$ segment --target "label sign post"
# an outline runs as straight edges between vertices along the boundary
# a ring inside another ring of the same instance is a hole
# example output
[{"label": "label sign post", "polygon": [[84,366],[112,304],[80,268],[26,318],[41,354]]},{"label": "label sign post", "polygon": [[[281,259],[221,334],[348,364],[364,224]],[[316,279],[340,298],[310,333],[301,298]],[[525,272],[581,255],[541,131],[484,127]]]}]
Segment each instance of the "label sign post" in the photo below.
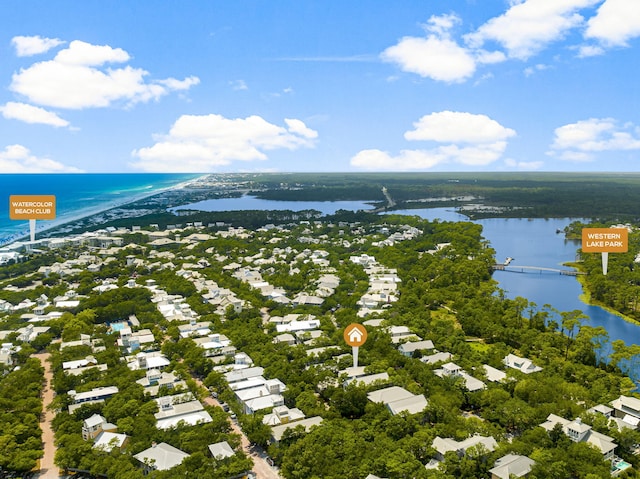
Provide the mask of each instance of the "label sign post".
[{"label": "label sign post", "polygon": [[595,253],[600,252],[602,255],[602,263],[603,275],[607,275],[608,261],[608,253],[628,252],[628,230],[625,228],[583,228],[582,233],[582,251],[585,253]]},{"label": "label sign post", "polygon": [[363,345],[367,338],[367,333],[366,328],[362,325],[358,323],[351,323],[344,331],[343,336],[345,341],[347,345],[352,346],[353,352],[353,368],[357,367],[358,363],[358,355],[359,347]]},{"label": "label sign post", "polygon": [[32,242],[35,241],[36,220],[53,220],[56,216],[56,197],[53,195],[11,195],[9,201],[9,216],[11,220],[29,220],[30,230],[30,238]]}]

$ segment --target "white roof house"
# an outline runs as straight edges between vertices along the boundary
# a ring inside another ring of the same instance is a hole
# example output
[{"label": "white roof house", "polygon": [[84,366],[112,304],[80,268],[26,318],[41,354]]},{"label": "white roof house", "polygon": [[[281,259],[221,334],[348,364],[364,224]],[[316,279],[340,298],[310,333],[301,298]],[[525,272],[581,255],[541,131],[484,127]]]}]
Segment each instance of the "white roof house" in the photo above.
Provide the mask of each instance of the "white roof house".
[{"label": "white roof house", "polygon": [[275,443],[281,440],[286,430],[300,426],[302,426],[307,433],[313,426],[317,426],[321,424],[323,419],[319,416],[312,417],[272,427],[272,439]]},{"label": "white roof house", "polygon": [[571,421],[553,414],[549,414],[546,422],[540,425],[548,431],[552,430],[556,424],[560,424],[564,433],[574,442],[586,442],[593,446],[601,452],[605,461],[613,458],[617,445],[611,437],[592,430],[592,427],[582,422],[580,418]]},{"label": "white roof house", "polygon": [[409,391],[399,386],[393,386],[369,392],[367,396],[370,401],[385,404],[392,414],[398,414],[402,412],[407,412],[410,414],[415,414],[421,412],[427,405],[427,401],[424,395],[415,395]]},{"label": "white roof house", "polygon": [[514,454],[508,454],[496,460],[493,468],[488,471],[492,474],[492,479],[508,479],[525,477],[530,471],[535,462],[528,457]]},{"label": "white roof house", "polygon": [[493,367],[489,365],[485,364],[483,367],[485,371],[486,375],[488,381],[495,382],[501,382],[505,380],[507,376],[504,372]]},{"label": "white roof house", "polygon": [[620,397],[611,402],[611,405],[614,410],[614,416],[619,418],[632,417],[636,419],[640,419],[640,399],[634,397],[621,395]]},{"label": "white roof house", "polygon": [[437,452],[440,459],[444,457],[445,453],[452,451],[462,456],[466,454],[466,450],[471,447],[480,445],[483,447],[489,452],[493,451],[498,446],[496,441],[492,436],[487,437],[477,435],[479,436],[472,436],[462,441],[457,441],[450,438],[442,438],[438,436],[434,439],[432,446]]},{"label": "white roof house", "polygon": [[410,357],[417,351],[430,351],[435,348],[433,342],[430,340],[423,340],[421,341],[411,341],[400,344],[398,349],[404,356]]},{"label": "white roof house", "polygon": [[93,446],[94,449],[99,449],[108,452],[115,448],[122,448],[129,437],[125,434],[117,433],[106,431],[102,431],[95,439]]},{"label": "white roof house", "polygon": [[222,441],[214,444],[210,444],[208,447],[211,454],[215,459],[220,460],[230,457],[235,456],[235,451],[231,447],[226,441]]},{"label": "white roof house", "polygon": [[135,455],[133,457],[143,464],[146,471],[148,472],[154,470],[167,470],[182,463],[185,458],[189,456],[188,454],[164,442],[159,444],[154,444],[149,448]]},{"label": "white roof house", "polygon": [[159,412],[154,414],[157,421],[156,427],[159,429],[169,429],[175,427],[181,422],[189,425],[193,425],[212,422],[213,420],[208,412],[204,408],[200,401],[194,399],[190,393],[171,396],[165,396],[155,399],[158,404]]},{"label": "white roof house", "polygon": [[512,354],[508,354],[503,360],[503,362],[506,366],[511,368],[516,369],[526,374],[542,371],[542,367],[537,366],[530,360],[526,358],[521,358]]}]

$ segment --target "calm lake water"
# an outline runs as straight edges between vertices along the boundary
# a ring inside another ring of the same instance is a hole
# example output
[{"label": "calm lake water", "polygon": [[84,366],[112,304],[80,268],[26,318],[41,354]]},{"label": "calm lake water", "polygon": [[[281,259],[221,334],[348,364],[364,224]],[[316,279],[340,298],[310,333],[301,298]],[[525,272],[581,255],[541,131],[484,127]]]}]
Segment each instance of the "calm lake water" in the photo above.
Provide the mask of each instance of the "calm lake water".
[{"label": "calm lake water", "polygon": [[[574,261],[581,241],[566,240],[563,234],[555,233],[572,222],[574,219],[533,219],[495,218],[474,221],[483,226],[483,235],[496,251],[496,262],[502,262],[508,257],[514,258],[511,265],[534,266],[561,269],[568,269],[563,263]],[[640,325],[628,322],[617,316],[599,307],[588,305],[579,299],[583,289],[576,278],[555,273],[519,273],[504,271],[496,271],[493,276],[509,298],[523,297],[541,306],[548,304],[560,311],[582,310],[589,319],[583,324],[595,327],[601,326],[606,329],[611,341],[621,339],[627,344],[640,344]],[[445,208],[406,210],[397,213],[419,216],[429,220],[439,219],[445,221],[468,221],[467,217]],[[600,353],[607,356],[610,352],[610,345],[606,345]],[[637,380],[640,376],[640,372],[628,371]]]},{"label": "calm lake water", "polygon": [[286,201],[264,200],[252,196],[246,195],[245,196],[234,198],[226,198],[207,200],[171,208],[170,211],[174,211],[184,209],[191,209],[212,212],[216,211],[271,210],[289,210],[293,211],[312,210],[316,210],[326,215],[333,214],[340,209],[349,211],[368,210],[374,209],[373,206],[363,201]]}]

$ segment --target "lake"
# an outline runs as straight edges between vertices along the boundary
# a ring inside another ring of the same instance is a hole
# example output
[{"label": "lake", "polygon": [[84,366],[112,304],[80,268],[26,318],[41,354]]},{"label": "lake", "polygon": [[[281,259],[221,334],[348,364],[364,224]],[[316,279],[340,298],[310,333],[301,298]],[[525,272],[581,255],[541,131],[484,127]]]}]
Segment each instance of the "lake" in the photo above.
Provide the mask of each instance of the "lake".
[{"label": "lake", "polygon": [[[534,266],[561,269],[569,269],[562,264],[574,261],[582,242],[575,240],[566,240],[564,234],[555,233],[575,220],[570,218],[560,219],[493,218],[473,221],[483,226],[483,235],[495,250],[497,262],[502,262],[508,257],[514,258],[510,265]],[[622,340],[627,344],[640,344],[640,325],[626,321],[602,308],[586,304],[579,299],[583,289],[576,278],[549,272],[537,273],[520,273],[504,271],[495,271],[493,276],[509,298],[523,297],[541,307],[547,303],[559,311],[581,310],[589,318],[583,324],[595,327],[602,326],[607,330],[610,340]],[[469,221],[467,217],[447,208],[436,208],[432,209],[406,210],[397,213],[419,216],[429,220],[439,219],[443,221]],[[633,369],[627,372],[637,381],[640,377],[640,371],[634,363]],[[600,352],[604,357],[611,352],[610,344],[606,344]],[[629,365],[620,365],[625,368]]]},{"label": "lake", "polygon": [[316,210],[325,215],[333,214],[339,210],[357,211],[360,210],[371,210],[375,208],[372,205],[363,201],[287,201],[265,200],[248,195],[232,198],[211,199],[170,208],[169,211],[174,212],[178,210],[190,209],[210,212],[227,211],[260,210],[260,211],[273,210],[289,210],[293,211],[312,210]]}]

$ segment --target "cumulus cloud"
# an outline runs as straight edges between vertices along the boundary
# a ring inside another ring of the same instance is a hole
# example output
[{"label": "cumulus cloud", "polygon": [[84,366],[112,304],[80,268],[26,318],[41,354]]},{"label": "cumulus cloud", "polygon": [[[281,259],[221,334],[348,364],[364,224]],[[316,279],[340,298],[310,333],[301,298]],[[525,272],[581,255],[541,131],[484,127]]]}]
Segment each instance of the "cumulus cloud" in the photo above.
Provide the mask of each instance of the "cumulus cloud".
[{"label": "cumulus cloud", "polygon": [[39,158],[33,155],[28,148],[18,144],[14,144],[5,147],[4,151],[0,151],[0,173],[79,173],[83,171],[74,167],[66,166],[59,162],[48,158]]},{"label": "cumulus cloud", "polygon": [[426,141],[440,143],[430,149],[404,150],[395,156],[387,152],[375,149],[362,150],[351,159],[351,165],[360,168],[375,170],[405,170],[428,169],[442,164],[453,163],[469,166],[486,166],[501,158],[507,146],[507,139],[517,134],[514,130],[507,128],[485,115],[460,112],[443,111],[424,116],[414,123],[414,130],[406,131],[404,138],[410,141]]},{"label": "cumulus cloud", "polygon": [[577,11],[598,4],[601,0],[527,0],[512,2],[512,6],[502,15],[493,18],[484,24],[476,31],[465,36],[468,45],[477,49],[487,42],[494,41],[500,44],[507,50],[509,57],[525,60],[542,50],[549,44],[563,38],[570,30],[583,25],[584,19]]},{"label": "cumulus cloud", "polygon": [[592,118],[561,126],[555,130],[555,137],[548,154],[570,161],[591,161],[594,157],[594,153],[609,151],[619,151],[640,150],[640,129],[630,123],[622,125],[612,118]]},{"label": "cumulus cloud", "polygon": [[470,51],[459,45],[450,38],[449,30],[460,21],[458,17],[451,15],[432,16],[425,27],[428,34],[426,38],[416,37],[404,37],[395,45],[388,48],[381,53],[381,60],[397,64],[401,70],[413,73],[439,81],[450,82],[463,82],[472,76],[476,69],[476,61]]},{"label": "cumulus cloud", "polygon": [[602,44],[606,46],[627,46],[627,41],[640,35],[640,2],[632,0],[606,0],[599,8],[596,15],[589,19],[584,37],[597,40]]},{"label": "cumulus cloud", "polygon": [[11,42],[16,50],[16,55],[20,57],[30,56],[47,52],[50,49],[65,43],[65,42],[59,39],[43,38],[39,36],[17,36],[12,38]]},{"label": "cumulus cloud", "polygon": [[414,123],[415,130],[406,132],[404,136],[407,140],[433,141],[451,143],[492,143],[496,141],[504,140],[516,134],[514,130],[504,127],[494,120],[485,115],[464,112],[442,111],[423,116],[419,121]]},{"label": "cumulus cloud", "polygon": [[173,90],[185,90],[198,83],[198,78],[192,76],[182,80],[171,78],[152,81],[147,81],[148,71],[127,65],[119,68],[110,65],[124,63],[130,61],[130,55],[124,50],[106,45],[94,45],[76,40],[71,42],[67,48],[59,51],[53,59],[35,63],[13,74],[10,89],[36,105],[58,108],[79,109],[94,107],[107,107],[117,103],[129,105],[158,99]]},{"label": "cumulus cloud", "polygon": [[[591,44],[569,46],[569,50],[575,50],[581,58],[604,54],[606,48],[614,46],[628,46],[628,41],[640,35],[640,2],[635,0],[510,0],[508,9],[502,14],[492,18],[475,30],[462,35],[459,41],[453,38],[452,31],[462,22],[455,14],[432,16],[424,27],[426,33],[424,37],[406,36],[379,54],[382,60],[396,65],[403,71],[417,74],[424,78],[451,83],[463,82],[472,77],[480,66],[499,63],[512,59],[527,61],[552,44],[563,40],[576,31],[582,33]],[[529,75],[535,71],[535,67],[528,67],[524,72]],[[594,8],[599,5],[598,11],[593,15]],[[593,16],[587,20],[587,14]]]},{"label": "cumulus cloud", "polygon": [[0,106],[0,111],[5,119],[14,119],[32,124],[43,124],[58,127],[68,127],[70,123],[54,113],[39,107],[17,102],[7,102],[4,106]]},{"label": "cumulus cloud", "polygon": [[245,118],[229,119],[217,114],[207,115],[183,115],[173,124],[168,134],[157,138],[157,142],[152,146],[133,150],[132,155],[138,159],[131,166],[144,171],[173,172],[210,172],[221,166],[227,165],[234,161],[254,161],[267,159],[267,151],[278,149],[292,150],[313,147],[318,136],[317,132],[307,127],[300,119],[284,119],[285,126],[280,126],[270,123],[256,115]]}]

